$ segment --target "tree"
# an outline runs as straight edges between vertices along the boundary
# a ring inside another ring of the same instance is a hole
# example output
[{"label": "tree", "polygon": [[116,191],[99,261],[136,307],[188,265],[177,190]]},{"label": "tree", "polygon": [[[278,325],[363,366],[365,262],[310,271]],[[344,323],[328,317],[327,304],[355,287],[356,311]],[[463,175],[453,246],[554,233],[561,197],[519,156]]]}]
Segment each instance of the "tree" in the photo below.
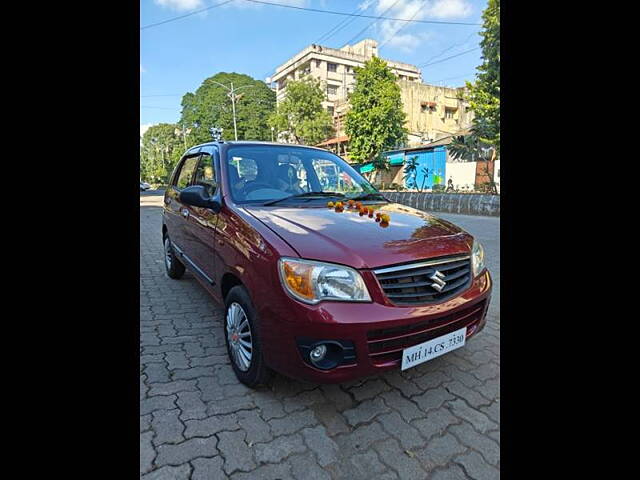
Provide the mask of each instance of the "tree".
[{"label": "tree", "polygon": [[184,145],[183,138],[175,133],[177,124],[161,123],[150,127],[145,133],[142,138],[142,144],[140,148],[140,175],[142,179],[155,183],[165,183],[179,160],[184,151]]},{"label": "tree", "polygon": [[237,93],[236,108],[236,118],[239,140],[271,140],[271,132],[267,124],[268,117],[275,110],[275,93],[263,82],[242,74],[221,72],[204,80],[201,86],[193,93],[189,92],[183,96],[181,118],[179,124],[192,129],[191,133],[187,138],[189,146],[213,140],[209,128],[216,127],[223,128],[223,139],[234,139],[232,104],[226,89],[215,82],[228,86],[233,82],[234,89],[244,87]]},{"label": "tree", "polygon": [[497,190],[493,177],[493,164],[500,154],[500,0],[489,0],[488,5],[482,15],[483,21],[482,39],[481,43],[483,63],[477,68],[478,72],[475,83],[467,82],[467,93],[465,97],[469,102],[474,114],[470,135],[455,138],[449,148],[455,154],[463,158],[479,159],[485,162],[485,170],[488,177],[491,190],[497,194]]},{"label": "tree", "polygon": [[314,145],[329,137],[333,134],[332,117],[322,106],[322,102],[326,100],[326,95],[319,80],[307,76],[300,80],[288,82],[286,88],[286,96],[278,106],[277,111],[270,116],[269,125],[275,128],[278,134],[288,137],[290,141],[301,144]]},{"label": "tree", "polygon": [[355,67],[355,87],[349,98],[351,107],[346,117],[346,132],[350,138],[349,148],[351,160],[358,163],[373,162],[376,168],[386,168],[387,162],[380,156],[383,151],[399,147],[405,143],[408,131],[405,127],[406,115],[403,110],[399,87],[394,75],[385,62],[378,57],[374,57],[362,67]]}]

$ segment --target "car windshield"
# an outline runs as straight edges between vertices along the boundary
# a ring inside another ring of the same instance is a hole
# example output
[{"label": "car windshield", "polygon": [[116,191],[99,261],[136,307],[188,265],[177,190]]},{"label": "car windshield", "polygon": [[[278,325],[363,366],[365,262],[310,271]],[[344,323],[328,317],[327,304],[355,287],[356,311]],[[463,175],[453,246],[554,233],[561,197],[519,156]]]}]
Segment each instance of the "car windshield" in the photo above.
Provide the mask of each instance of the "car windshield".
[{"label": "car windshield", "polygon": [[333,199],[362,197],[368,194],[379,195],[376,189],[352,167],[339,157],[327,151],[317,149],[291,146],[257,145],[238,146],[229,146],[227,153],[227,167],[230,191],[235,203],[268,203],[276,201],[289,204],[332,201]]}]

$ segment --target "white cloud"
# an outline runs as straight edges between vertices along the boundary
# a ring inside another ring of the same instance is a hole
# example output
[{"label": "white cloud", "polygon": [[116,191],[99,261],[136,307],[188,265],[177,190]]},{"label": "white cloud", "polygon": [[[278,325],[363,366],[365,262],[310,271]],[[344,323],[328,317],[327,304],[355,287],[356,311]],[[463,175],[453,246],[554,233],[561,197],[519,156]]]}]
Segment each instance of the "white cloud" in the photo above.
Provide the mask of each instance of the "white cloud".
[{"label": "white cloud", "polygon": [[406,53],[412,52],[425,42],[431,40],[436,36],[431,32],[422,32],[424,33],[410,34],[399,34],[392,37],[386,45],[394,47]]},{"label": "white cloud", "polygon": [[203,0],[154,0],[156,4],[160,5],[160,6],[175,10],[182,11],[192,10],[203,6],[204,4]]},{"label": "white cloud", "polygon": [[472,5],[466,0],[435,0],[429,8],[429,15],[439,19],[460,18],[468,17],[472,12]]},{"label": "white cloud", "polygon": [[469,0],[398,0],[378,0],[375,10],[379,15],[391,8],[385,15],[400,18],[411,18],[418,9],[419,11],[415,18],[418,19],[437,18],[441,19],[448,18],[461,18],[469,16],[472,12],[472,6]]},{"label": "white cloud", "polygon": [[[223,7],[239,8],[243,9],[250,8],[261,8],[265,7],[277,12],[279,10],[283,10],[282,8],[270,6],[242,0],[238,0],[225,5]],[[310,2],[309,0],[275,0],[271,3],[276,3],[284,5],[288,5],[292,6],[303,7],[309,6]],[[271,0],[264,0],[269,1]]]},{"label": "white cloud", "polygon": [[[383,14],[388,17],[418,20],[463,18],[469,16],[472,12],[472,7],[468,0],[383,0],[379,0],[374,11],[379,15]],[[376,28],[379,35],[379,43],[394,47],[408,53],[415,50],[426,41],[433,38],[433,34],[428,32],[414,33],[409,32],[411,28],[415,29],[415,24],[399,21],[383,20],[378,23]]]}]

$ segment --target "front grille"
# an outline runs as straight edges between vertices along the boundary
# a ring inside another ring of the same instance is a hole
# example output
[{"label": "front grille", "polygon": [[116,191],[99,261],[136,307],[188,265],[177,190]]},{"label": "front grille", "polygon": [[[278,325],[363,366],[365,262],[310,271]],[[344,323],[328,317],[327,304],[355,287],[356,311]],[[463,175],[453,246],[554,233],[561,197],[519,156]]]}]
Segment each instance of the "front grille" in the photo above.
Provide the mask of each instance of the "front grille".
[{"label": "front grille", "polygon": [[368,331],[367,340],[369,355],[374,363],[382,363],[401,359],[402,350],[468,326],[467,336],[474,332],[485,311],[486,301],[484,300],[474,305],[435,319],[426,320],[403,326]]},{"label": "front grille", "polygon": [[[374,270],[375,275],[388,299],[395,304],[402,305],[428,304],[443,301],[454,296],[468,287],[471,279],[471,269],[470,256],[456,256]],[[437,274],[437,279],[433,276]]]}]

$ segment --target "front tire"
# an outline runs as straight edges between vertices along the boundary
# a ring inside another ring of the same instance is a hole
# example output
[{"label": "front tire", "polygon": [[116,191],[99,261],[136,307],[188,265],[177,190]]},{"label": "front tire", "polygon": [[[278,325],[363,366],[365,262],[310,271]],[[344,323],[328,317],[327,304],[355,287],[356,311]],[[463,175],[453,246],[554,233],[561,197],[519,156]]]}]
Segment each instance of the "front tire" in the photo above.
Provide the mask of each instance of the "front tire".
[{"label": "front tire", "polygon": [[164,239],[164,261],[167,274],[169,278],[176,279],[180,279],[183,275],[185,271],[185,267],[177,258],[168,235],[166,235]]},{"label": "front tire", "polygon": [[271,376],[271,370],[265,365],[260,342],[258,318],[247,291],[243,286],[235,286],[229,292],[225,300],[225,310],[224,329],[226,346],[233,370],[239,381],[251,388],[266,384]]}]

